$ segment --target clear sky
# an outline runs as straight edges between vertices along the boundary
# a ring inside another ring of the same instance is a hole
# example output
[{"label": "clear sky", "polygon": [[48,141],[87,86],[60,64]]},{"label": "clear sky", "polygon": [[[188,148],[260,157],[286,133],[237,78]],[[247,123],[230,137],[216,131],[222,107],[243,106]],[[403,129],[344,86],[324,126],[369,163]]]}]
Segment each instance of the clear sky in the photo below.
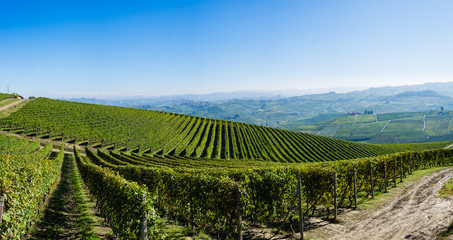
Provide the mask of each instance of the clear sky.
[{"label": "clear sky", "polygon": [[0,91],[5,92],[8,85],[12,91],[28,96],[67,97],[102,97],[142,95],[150,96],[189,93],[205,93],[238,90],[261,90],[383,86],[453,81],[453,0],[397,0],[369,1],[277,0],[143,1],[116,1],[76,0],[41,1],[0,0]]}]

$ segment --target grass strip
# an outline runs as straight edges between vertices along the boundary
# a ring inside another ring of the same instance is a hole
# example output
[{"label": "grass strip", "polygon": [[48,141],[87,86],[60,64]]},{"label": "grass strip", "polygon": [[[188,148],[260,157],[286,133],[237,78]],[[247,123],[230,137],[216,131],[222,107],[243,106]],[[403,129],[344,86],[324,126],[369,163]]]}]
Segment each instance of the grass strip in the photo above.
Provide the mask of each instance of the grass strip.
[{"label": "grass strip", "polygon": [[87,209],[86,203],[83,197],[83,193],[82,189],[81,180],[72,155],[70,154],[65,154],[65,158],[63,164],[60,183],[50,198],[42,219],[32,230],[28,239],[100,239],[93,231],[93,220]]}]

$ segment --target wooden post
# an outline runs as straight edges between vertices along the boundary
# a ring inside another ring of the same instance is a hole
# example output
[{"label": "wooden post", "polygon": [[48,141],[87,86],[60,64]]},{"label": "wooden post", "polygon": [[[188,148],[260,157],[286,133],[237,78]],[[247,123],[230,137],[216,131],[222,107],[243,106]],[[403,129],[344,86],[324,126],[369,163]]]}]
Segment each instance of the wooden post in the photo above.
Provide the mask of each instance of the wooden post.
[{"label": "wooden post", "polygon": [[400,162],[400,182],[404,181],[403,180],[404,171],[403,166],[403,162],[401,157]]},{"label": "wooden post", "polygon": [[394,176],[393,177],[394,187],[396,187],[396,171],[397,165],[397,161],[395,158],[394,163]]},{"label": "wooden post", "polygon": [[298,176],[297,183],[298,205],[299,217],[300,239],[301,240],[303,240],[304,236],[303,234],[304,230],[304,217],[302,209],[302,205],[301,188],[301,178],[302,177]]},{"label": "wooden post", "polygon": [[371,193],[371,197],[373,200],[374,196],[374,188],[373,173],[372,168],[372,164],[370,161],[370,177]]},{"label": "wooden post", "polygon": [[[140,230],[140,240],[148,240],[147,223],[147,213],[145,213],[142,220],[141,219]],[[147,193],[143,192],[142,198],[141,200],[142,204],[146,205],[146,194]]]},{"label": "wooden post", "polygon": [[2,196],[0,196],[0,223],[2,223],[2,216],[4,204],[4,197]]},{"label": "wooden post", "polygon": [[387,192],[388,183],[387,176],[387,168],[386,164],[387,166],[386,162],[388,161],[384,160],[384,183],[385,189],[384,187],[384,192]]},{"label": "wooden post", "polygon": [[334,220],[338,219],[337,218],[337,172],[335,171],[333,172],[334,184]]},{"label": "wooden post", "polygon": [[237,238],[238,240],[242,240],[243,239],[242,234],[242,219],[240,203],[241,201],[241,195],[239,186],[237,186],[236,191],[236,201],[237,219],[238,223],[237,224],[237,229],[238,233]]},{"label": "wooden post", "polygon": [[409,174],[412,175],[413,168],[412,164],[413,166],[413,162],[412,155],[411,153],[410,160],[410,165]]},{"label": "wooden post", "polygon": [[356,169],[357,168],[353,167],[353,175],[354,191],[354,209],[358,208],[357,207],[357,193],[356,178]]}]

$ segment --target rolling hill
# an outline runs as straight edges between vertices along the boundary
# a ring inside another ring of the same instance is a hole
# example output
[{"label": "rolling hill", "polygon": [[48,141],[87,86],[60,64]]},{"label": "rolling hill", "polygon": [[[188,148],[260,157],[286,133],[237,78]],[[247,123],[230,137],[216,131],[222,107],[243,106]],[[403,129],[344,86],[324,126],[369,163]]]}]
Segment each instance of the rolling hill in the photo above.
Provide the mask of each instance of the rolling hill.
[{"label": "rolling hill", "polygon": [[[353,200],[373,198],[375,192],[386,192],[390,180],[402,179],[418,169],[442,166],[453,162],[453,150],[444,148],[452,142],[413,144],[394,144],[383,145],[359,143],[304,133],[228,121],[188,116],[179,114],[38,98],[23,102],[20,109],[7,117],[0,118],[0,124],[4,132],[0,135],[0,172],[5,171],[0,181],[0,196],[6,194],[5,202],[7,209],[0,228],[0,238],[14,239],[27,233],[29,224],[39,218],[40,206],[51,192],[49,187],[57,182],[58,176],[67,174],[61,167],[76,164],[82,180],[114,233],[123,239],[147,239],[163,239],[167,234],[159,223],[162,215],[177,220],[193,233],[203,231],[218,239],[235,239],[244,232],[253,231],[248,223],[260,222],[272,226],[293,215],[297,193],[304,202],[297,207],[306,212],[307,218],[329,212],[332,205],[349,208],[356,207]],[[330,124],[345,125],[365,124],[382,121],[396,121],[400,118],[410,121],[419,121],[421,114],[401,113],[402,114],[366,115],[337,118]],[[6,131],[17,134],[22,134],[22,138],[3,136]],[[27,141],[26,136],[46,141]],[[303,191],[296,192],[297,181]],[[445,126],[439,117],[438,126]],[[72,145],[73,153],[67,151]]]},{"label": "rolling hill", "polygon": [[365,90],[342,93],[331,92],[315,94],[295,95],[288,97],[281,95],[270,96],[263,93],[255,92],[247,93],[249,98],[233,93],[223,93],[197,96],[188,95],[153,98],[107,100],[95,99],[72,99],[75,101],[136,108],[177,113],[182,114],[201,117],[234,121],[272,127],[283,128],[298,131],[299,125],[313,124],[336,118],[348,112],[361,112],[372,109],[374,113],[423,112],[434,110],[439,110],[442,105],[448,109],[453,109],[453,83],[430,83],[419,85],[371,88]]},{"label": "rolling hill", "polygon": [[170,113],[128,108],[80,103],[42,98],[38,98],[29,102],[18,111],[0,120],[0,124],[3,129],[27,135],[112,149],[120,149],[156,155],[221,159],[251,159],[284,162],[306,162],[338,160],[374,156],[396,151],[390,147],[357,143],[303,133],[235,122],[202,118]]},{"label": "rolling hill", "polygon": [[387,114],[368,114],[346,115],[317,124],[293,126],[300,131],[308,132],[319,135],[354,141],[359,141],[373,143],[413,143],[445,141],[449,141],[453,140],[452,128],[453,114],[449,111],[443,110],[441,111],[415,112],[385,113]]}]

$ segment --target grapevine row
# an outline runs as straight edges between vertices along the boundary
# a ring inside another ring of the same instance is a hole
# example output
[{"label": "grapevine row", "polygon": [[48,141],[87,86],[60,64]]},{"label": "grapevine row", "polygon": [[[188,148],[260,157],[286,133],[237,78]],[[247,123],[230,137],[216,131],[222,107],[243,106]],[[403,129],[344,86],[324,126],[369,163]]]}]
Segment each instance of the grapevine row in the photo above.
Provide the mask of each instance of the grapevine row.
[{"label": "grapevine row", "polygon": [[[211,161],[216,167],[200,164],[191,167],[178,165],[184,163],[193,164],[198,160],[192,159],[170,159],[142,156],[132,154],[98,151],[87,148],[86,152],[88,157],[94,164],[114,170],[127,179],[146,185],[151,195],[155,196],[157,208],[187,224],[207,230],[229,239],[233,239],[237,224],[235,198],[236,188],[240,189],[242,197],[241,202],[243,218],[249,221],[265,223],[273,223],[281,221],[288,215],[296,213],[296,180],[300,175],[302,182],[302,196],[304,204],[304,215],[309,216],[320,210],[331,212],[333,204],[333,172],[337,172],[338,184],[337,188],[338,202],[340,206],[349,207],[354,203],[348,201],[353,195],[353,169],[356,168],[357,189],[369,197],[375,191],[384,191],[398,179],[402,178],[419,168],[438,166],[453,163],[453,150],[448,149],[414,152],[407,152],[377,157],[352,160],[320,163],[294,164],[277,164],[270,166],[263,165],[252,168],[242,167],[234,168],[220,167]],[[374,186],[371,190],[371,180]]]},{"label": "grapevine row", "polygon": [[388,153],[395,152],[392,148],[370,144],[364,144],[271,128],[227,121],[208,119],[169,113],[127,108],[70,102],[43,98],[39,98],[28,103],[19,110],[8,117],[0,120],[0,126],[5,130],[21,131],[25,134],[71,142],[81,143],[117,149],[132,149],[157,155],[161,155],[226,159],[252,159],[282,162],[303,162],[330,161],[375,156]]},{"label": "grapevine row", "polygon": [[[18,146],[23,145],[27,150],[23,150],[19,149],[15,152],[7,152],[14,155],[0,155],[0,196],[4,201],[2,220],[0,224],[0,239],[20,239],[25,234],[32,224],[39,216],[40,211],[43,207],[43,203],[47,195],[58,180],[61,170],[64,154],[64,145],[62,145],[60,151],[51,157],[52,143],[47,144],[45,147],[32,153],[28,150],[36,149],[34,144],[28,144],[29,140],[20,140]],[[5,136],[0,136],[1,142]]]}]

